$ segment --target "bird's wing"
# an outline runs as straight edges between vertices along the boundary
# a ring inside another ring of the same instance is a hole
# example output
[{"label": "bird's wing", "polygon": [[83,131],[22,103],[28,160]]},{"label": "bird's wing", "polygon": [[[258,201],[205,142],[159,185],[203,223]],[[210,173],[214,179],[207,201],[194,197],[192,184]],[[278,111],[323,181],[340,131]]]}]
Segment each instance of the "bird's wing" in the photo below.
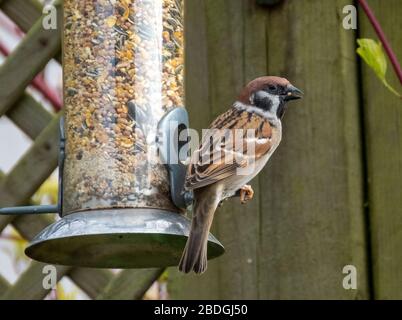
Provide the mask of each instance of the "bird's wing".
[{"label": "bird's wing", "polygon": [[265,119],[258,115],[232,108],[216,119],[203,137],[199,148],[194,153],[187,171],[186,182],[186,188],[190,190],[200,188],[209,185],[233,175],[237,175],[237,169],[241,168],[245,168],[249,165],[254,163],[268,153],[272,146],[272,128],[269,122]]}]

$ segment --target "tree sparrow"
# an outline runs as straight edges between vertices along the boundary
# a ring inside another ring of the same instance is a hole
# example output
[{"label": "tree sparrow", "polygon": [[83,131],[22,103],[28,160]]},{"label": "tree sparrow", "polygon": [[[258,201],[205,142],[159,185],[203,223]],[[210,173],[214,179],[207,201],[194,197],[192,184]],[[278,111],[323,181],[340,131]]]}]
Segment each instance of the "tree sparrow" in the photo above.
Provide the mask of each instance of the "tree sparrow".
[{"label": "tree sparrow", "polygon": [[180,271],[187,273],[193,270],[197,273],[203,273],[207,267],[207,241],[215,210],[223,200],[240,192],[240,201],[244,203],[252,198],[254,192],[247,183],[259,173],[280,143],[282,132],[281,120],[285,112],[287,101],[301,98],[303,93],[284,78],[269,76],[264,76],[251,81],[242,91],[237,100],[229,110],[218,117],[211,125],[207,132],[203,137],[199,147],[192,156],[186,177],[185,188],[194,191],[193,215],[190,233],[179,266]]}]

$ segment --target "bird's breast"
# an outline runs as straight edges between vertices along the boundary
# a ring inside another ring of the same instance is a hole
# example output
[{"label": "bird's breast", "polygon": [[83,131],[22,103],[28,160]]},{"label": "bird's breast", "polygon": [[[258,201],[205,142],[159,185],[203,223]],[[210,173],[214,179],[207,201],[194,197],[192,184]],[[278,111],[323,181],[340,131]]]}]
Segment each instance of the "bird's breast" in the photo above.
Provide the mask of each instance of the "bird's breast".
[{"label": "bird's breast", "polygon": [[223,189],[223,194],[222,199],[227,198],[232,196],[242,187],[250,182],[264,167],[276,149],[279,145],[282,137],[282,128],[280,122],[279,124],[272,127],[271,146],[270,150],[263,156],[255,161],[253,161],[248,165],[244,168],[241,168],[237,170],[236,174],[229,177],[223,180],[222,182],[224,186]]}]

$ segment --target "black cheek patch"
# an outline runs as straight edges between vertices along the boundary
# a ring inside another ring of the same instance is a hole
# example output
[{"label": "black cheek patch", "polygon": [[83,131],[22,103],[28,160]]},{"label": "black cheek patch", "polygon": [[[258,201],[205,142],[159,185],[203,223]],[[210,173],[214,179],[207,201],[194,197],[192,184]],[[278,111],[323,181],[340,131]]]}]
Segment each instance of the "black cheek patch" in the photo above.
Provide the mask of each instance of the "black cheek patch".
[{"label": "black cheek patch", "polygon": [[272,101],[267,97],[256,94],[254,98],[254,102],[255,106],[265,111],[270,111],[272,107]]}]

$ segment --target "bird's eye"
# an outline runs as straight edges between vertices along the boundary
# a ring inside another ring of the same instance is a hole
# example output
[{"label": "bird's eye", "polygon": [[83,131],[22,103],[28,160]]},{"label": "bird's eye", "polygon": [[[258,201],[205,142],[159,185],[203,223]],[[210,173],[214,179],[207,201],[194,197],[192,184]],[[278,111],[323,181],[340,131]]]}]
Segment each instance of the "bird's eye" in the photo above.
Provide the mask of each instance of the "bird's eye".
[{"label": "bird's eye", "polygon": [[270,85],[269,88],[270,91],[276,91],[277,87],[274,85]]}]

